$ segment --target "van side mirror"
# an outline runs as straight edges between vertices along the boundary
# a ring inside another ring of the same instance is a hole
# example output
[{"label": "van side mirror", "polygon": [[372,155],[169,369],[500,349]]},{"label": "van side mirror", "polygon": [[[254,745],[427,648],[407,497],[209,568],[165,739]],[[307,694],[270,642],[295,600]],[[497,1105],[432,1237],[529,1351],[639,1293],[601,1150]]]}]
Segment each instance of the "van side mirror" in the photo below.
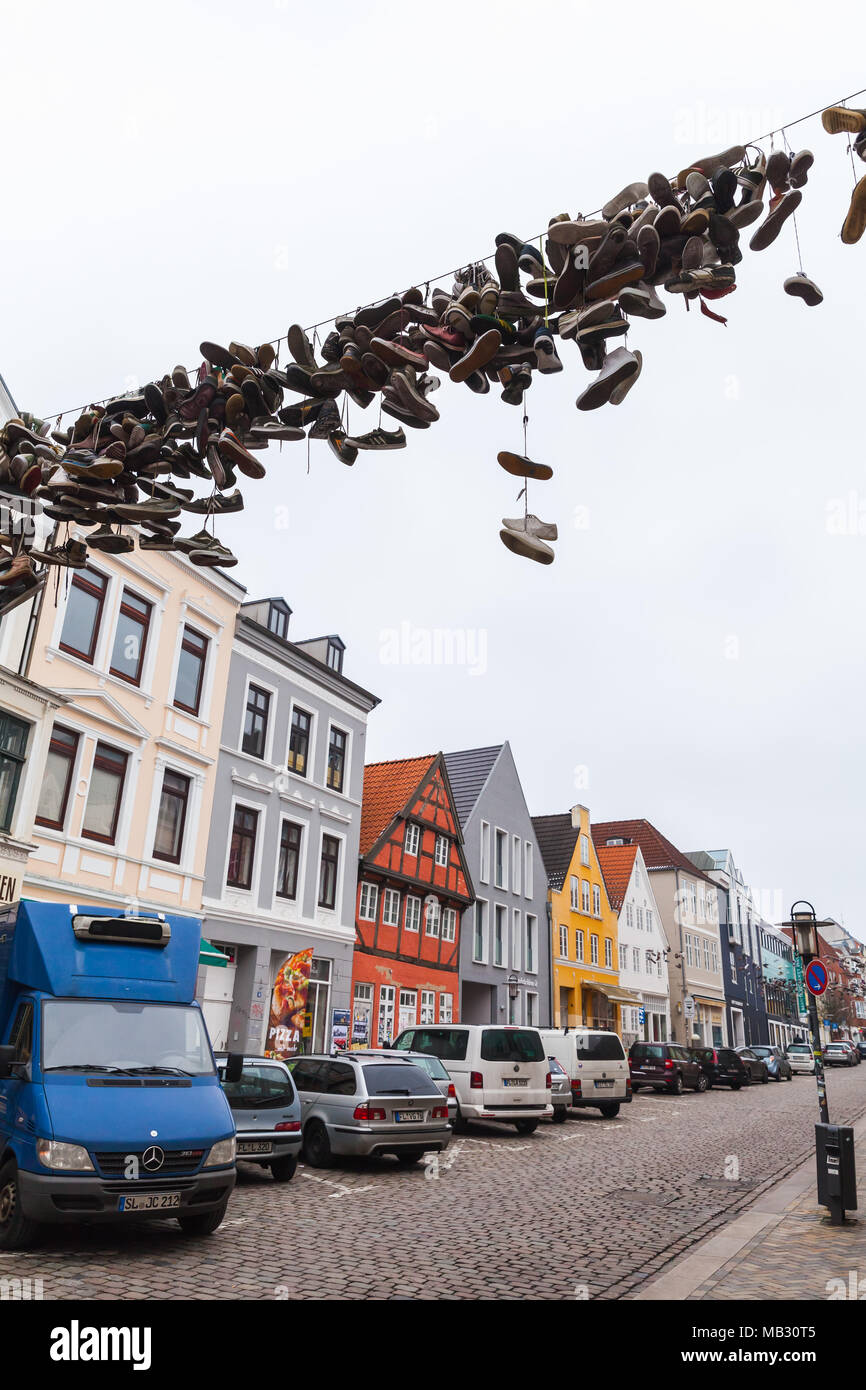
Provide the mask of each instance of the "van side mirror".
[{"label": "van side mirror", "polygon": [[12,1045],[0,1045],[0,1079],[8,1078],[11,1074],[11,1069],[16,1057],[16,1048]]},{"label": "van side mirror", "polygon": [[244,1054],[230,1053],[227,1058],[225,1073],[225,1081],[231,1083],[236,1083],[240,1081],[242,1076],[244,1060]]}]

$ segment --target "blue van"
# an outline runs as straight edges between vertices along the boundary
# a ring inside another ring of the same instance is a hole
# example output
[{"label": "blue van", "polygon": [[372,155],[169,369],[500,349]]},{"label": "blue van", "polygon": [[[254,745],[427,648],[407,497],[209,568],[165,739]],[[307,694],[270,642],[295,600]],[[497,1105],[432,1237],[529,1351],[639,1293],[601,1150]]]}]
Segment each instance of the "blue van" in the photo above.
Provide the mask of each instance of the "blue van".
[{"label": "blue van", "polygon": [[142,1218],[176,1218],[186,1235],[208,1235],[220,1226],[235,1180],[235,1125],[217,1073],[203,1016],[194,998],[201,933],[198,919],[169,915],[118,916],[111,910],[25,900],[0,915],[0,1249],[19,1249],[33,1242],[41,1222],[122,1222]]}]

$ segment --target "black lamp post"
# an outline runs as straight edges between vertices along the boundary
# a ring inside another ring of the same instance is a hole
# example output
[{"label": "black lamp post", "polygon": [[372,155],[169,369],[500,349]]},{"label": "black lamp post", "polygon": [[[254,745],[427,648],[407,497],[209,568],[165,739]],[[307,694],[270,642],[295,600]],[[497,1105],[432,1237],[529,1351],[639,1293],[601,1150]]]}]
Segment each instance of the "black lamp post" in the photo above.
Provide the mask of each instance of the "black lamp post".
[{"label": "black lamp post", "polygon": [[[814,908],[809,902],[799,901],[791,909],[791,920],[795,941],[795,948],[802,961],[804,972],[811,960],[819,958],[818,925]],[[816,996],[807,990],[808,1013],[815,1065],[815,1072],[821,1118],[822,1123],[829,1124],[829,1119],[819,1020]]]}]

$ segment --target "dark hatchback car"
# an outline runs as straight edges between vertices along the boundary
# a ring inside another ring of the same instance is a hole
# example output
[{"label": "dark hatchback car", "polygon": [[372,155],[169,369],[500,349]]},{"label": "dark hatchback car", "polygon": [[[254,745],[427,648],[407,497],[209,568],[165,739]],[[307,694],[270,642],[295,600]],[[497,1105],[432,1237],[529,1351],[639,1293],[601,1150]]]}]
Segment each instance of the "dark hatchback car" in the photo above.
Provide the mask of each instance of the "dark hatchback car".
[{"label": "dark hatchback car", "polygon": [[643,1087],[680,1094],[687,1088],[697,1091],[706,1091],[708,1082],[702,1068],[690,1049],[674,1043],[634,1042],[629,1050],[629,1062],[633,1093]]},{"label": "dark hatchback car", "polygon": [[769,1070],[765,1060],[750,1048],[742,1046],[736,1049],[738,1055],[747,1067],[750,1082],[759,1082],[765,1085],[769,1080]]},{"label": "dark hatchback car", "polygon": [[715,1086],[728,1086],[734,1091],[750,1084],[751,1078],[746,1064],[735,1050],[728,1048],[699,1047],[691,1050],[702,1069],[708,1088]]}]

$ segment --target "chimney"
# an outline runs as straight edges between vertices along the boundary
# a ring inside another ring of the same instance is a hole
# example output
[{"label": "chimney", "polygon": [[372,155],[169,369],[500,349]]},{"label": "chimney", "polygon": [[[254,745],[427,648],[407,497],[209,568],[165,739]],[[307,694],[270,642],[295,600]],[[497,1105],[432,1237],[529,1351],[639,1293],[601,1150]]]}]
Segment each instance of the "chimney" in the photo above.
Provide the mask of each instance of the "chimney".
[{"label": "chimney", "polygon": [[574,829],[579,829],[581,825],[581,812],[585,812],[588,818],[589,813],[588,808],[580,803],[571,808],[571,822]]}]

